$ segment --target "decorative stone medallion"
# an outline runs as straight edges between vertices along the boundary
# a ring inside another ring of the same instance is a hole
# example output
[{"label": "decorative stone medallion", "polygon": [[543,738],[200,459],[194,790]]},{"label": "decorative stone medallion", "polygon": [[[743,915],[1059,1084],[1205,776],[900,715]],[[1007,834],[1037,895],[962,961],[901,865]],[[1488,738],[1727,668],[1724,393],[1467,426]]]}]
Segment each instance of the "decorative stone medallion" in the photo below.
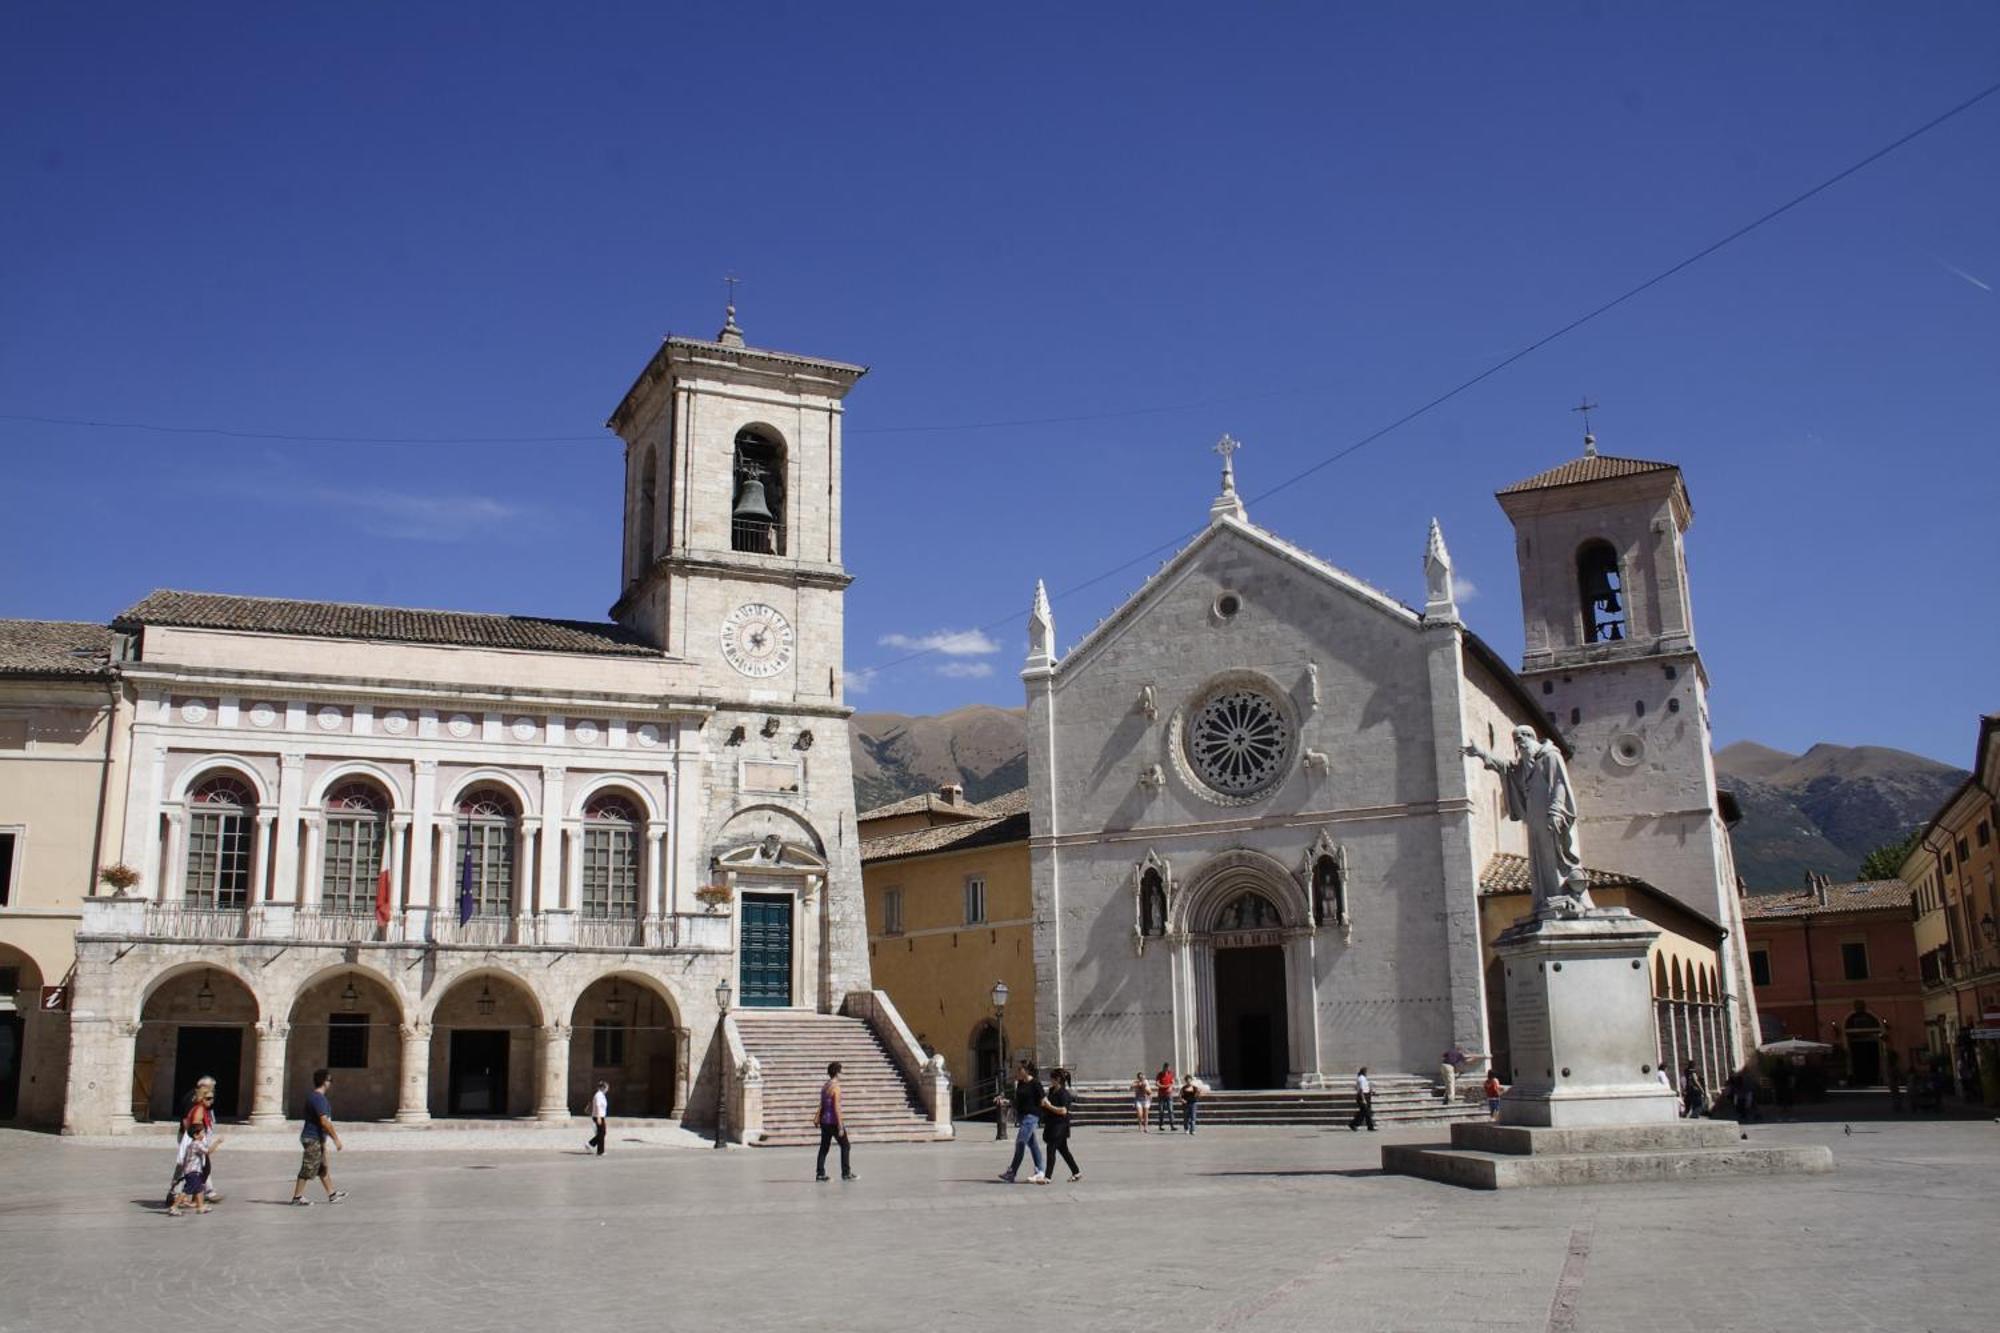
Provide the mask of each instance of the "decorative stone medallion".
[{"label": "decorative stone medallion", "polygon": [[466,714],[460,713],[452,716],[449,720],[447,726],[449,731],[454,737],[461,738],[469,737],[473,733],[475,725],[472,719]]},{"label": "decorative stone medallion", "polygon": [[383,730],[388,733],[400,735],[408,729],[409,721],[407,714],[399,710],[393,710],[383,714],[380,720]]},{"label": "decorative stone medallion", "polygon": [[656,725],[648,723],[640,725],[634,733],[635,739],[640,746],[650,748],[657,746],[660,741],[660,731]]},{"label": "decorative stone medallion", "polygon": [[189,699],[182,702],[180,709],[180,715],[183,721],[191,723],[198,723],[206,720],[209,715],[209,709],[206,703],[199,699]]},{"label": "decorative stone medallion", "polygon": [[525,717],[517,717],[511,724],[511,733],[516,740],[524,742],[531,741],[537,736],[539,729],[536,723],[532,719]]},{"label": "decorative stone medallion", "polygon": [[276,709],[271,704],[264,702],[259,702],[252,705],[248,712],[249,719],[252,724],[260,728],[267,728],[273,725],[277,719]]},{"label": "decorative stone medallion", "polygon": [[594,720],[584,719],[575,722],[569,733],[578,743],[587,745],[596,743],[600,735],[600,728]]},{"label": "decorative stone medallion", "polygon": [[319,708],[315,715],[317,723],[322,730],[332,731],[337,729],[344,723],[344,715],[339,707],[331,705],[326,705]]}]

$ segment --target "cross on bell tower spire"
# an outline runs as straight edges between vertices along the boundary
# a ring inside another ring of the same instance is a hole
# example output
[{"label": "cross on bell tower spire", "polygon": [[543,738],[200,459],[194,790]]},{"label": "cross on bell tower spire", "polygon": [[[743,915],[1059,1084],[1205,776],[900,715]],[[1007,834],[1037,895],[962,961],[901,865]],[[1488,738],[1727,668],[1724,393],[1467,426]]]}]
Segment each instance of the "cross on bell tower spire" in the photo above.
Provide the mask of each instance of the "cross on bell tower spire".
[{"label": "cross on bell tower spire", "polygon": [[1210,506],[1211,522],[1227,516],[1242,520],[1246,518],[1246,511],[1236,489],[1232,455],[1243,446],[1226,432],[1211,449],[1223,458],[1222,491]]},{"label": "cross on bell tower spire", "polygon": [[736,322],[736,308],[734,300],[734,291],[741,280],[733,274],[727,274],[724,279],[727,289],[724,327],[717,335],[716,342],[727,346],[738,347],[744,346],[744,337],[742,331]]},{"label": "cross on bell tower spire", "polygon": [[1585,457],[1596,457],[1596,440],[1590,429],[1589,413],[1597,408],[1598,404],[1590,401],[1586,395],[1580,401],[1579,405],[1570,410],[1583,414]]}]

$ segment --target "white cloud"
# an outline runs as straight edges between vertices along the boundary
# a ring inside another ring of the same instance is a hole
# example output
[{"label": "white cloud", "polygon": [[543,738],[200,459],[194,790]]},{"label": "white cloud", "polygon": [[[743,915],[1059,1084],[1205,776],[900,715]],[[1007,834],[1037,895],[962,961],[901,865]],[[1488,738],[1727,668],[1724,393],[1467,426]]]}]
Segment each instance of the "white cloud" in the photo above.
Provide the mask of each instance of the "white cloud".
[{"label": "white cloud", "polygon": [[394,538],[446,542],[460,540],[524,516],[522,508],[489,497],[476,495],[423,495],[383,491],[353,491],[321,488],[308,493],[311,498],[321,503],[357,512],[364,530],[372,535]]},{"label": "white cloud", "polygon": [[978,629],[962,630],[941,630],[919,636],[914,636],[897,633],[882,636],[878,641],[880,646],[919,652],[933,652],[955,657],[988,655],[999,652],[1000,644]]},{"label": "white cloud", "polygon": [[1463,575],[1454,574],[1452,580],[1454,598],[1457,603],[1462,604],[1473,600],[1479,596],[1479,588],[1473,580]]},{"label": "white cloud", "polygon": [[943,677],[958,678],[984,678],[992,675],[994,669],[990,663],[982,662],[949,662],[936,667],[936,674]]},{"label": "white cloud", "polygon": [[874,683],[875,671],[863,669],[853,672],[846,677],[844,683],[844,693],[849,696],[866,695]]}]

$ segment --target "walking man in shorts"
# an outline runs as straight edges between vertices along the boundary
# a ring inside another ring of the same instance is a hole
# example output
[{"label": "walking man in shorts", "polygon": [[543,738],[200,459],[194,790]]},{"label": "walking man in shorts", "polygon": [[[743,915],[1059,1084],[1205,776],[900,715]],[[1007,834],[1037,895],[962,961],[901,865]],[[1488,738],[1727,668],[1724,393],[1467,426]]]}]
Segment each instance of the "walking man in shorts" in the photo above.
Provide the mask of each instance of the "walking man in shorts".
[{"label": "walking man in shorts", "polygon": [[308,1182],[316,1176],[325,1188],[327,1203],[338,1203],[346,1197],[346,1192],[335,1188],[325,1158],[325,1145],[330,1138],[336,1150],[344,1150],[344,1146],[332,1123],[330,1102],[327,1095],[330,1084],[329,1071],[323,1068],[313,1072],[313,1087],[308,1097],[301,1132],[302,1158],[290,1203],[295,1206],[310,1206],[311,1201],[304,1198],[303,1193]]}]

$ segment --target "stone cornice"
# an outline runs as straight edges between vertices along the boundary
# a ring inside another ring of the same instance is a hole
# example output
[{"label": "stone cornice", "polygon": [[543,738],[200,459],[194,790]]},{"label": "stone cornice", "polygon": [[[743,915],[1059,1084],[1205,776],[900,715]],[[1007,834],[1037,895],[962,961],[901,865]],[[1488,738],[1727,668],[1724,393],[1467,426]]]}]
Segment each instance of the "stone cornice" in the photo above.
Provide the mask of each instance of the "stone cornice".
[{"label": "stone cornice", "polygon": [[122,664],[121,675],[135,682],[165,687],[201,688],[220,692],[286,694],[315,699],[352,699],[439,700],[442,708],[460,712],[482,702],[525,710],[568,708],[596,711],[612,710],[663,716],[682,714],[700,718],[715,710],[716,700],[696,696],[612,691],[589,692],[553,691],[390,678],[344,677],[293,672],[207,667],[184,667],[159,662]]},{"label": "stone cornice", "polygon": [[1471,812],[1472,802],[1463,798],[1439,801],[1418,802],[1328,811],[1307,811],[1281,815],[1249,817],[1167,825],[1148,825],[1125,829],[1030,837],[1029,845],[1032,850],[1153,841],[1182,838],[1210,838],[1221,835],[1270,829],[1309,828],[1332,823],[1350,823],[1414,817],[1428,817]]}]

